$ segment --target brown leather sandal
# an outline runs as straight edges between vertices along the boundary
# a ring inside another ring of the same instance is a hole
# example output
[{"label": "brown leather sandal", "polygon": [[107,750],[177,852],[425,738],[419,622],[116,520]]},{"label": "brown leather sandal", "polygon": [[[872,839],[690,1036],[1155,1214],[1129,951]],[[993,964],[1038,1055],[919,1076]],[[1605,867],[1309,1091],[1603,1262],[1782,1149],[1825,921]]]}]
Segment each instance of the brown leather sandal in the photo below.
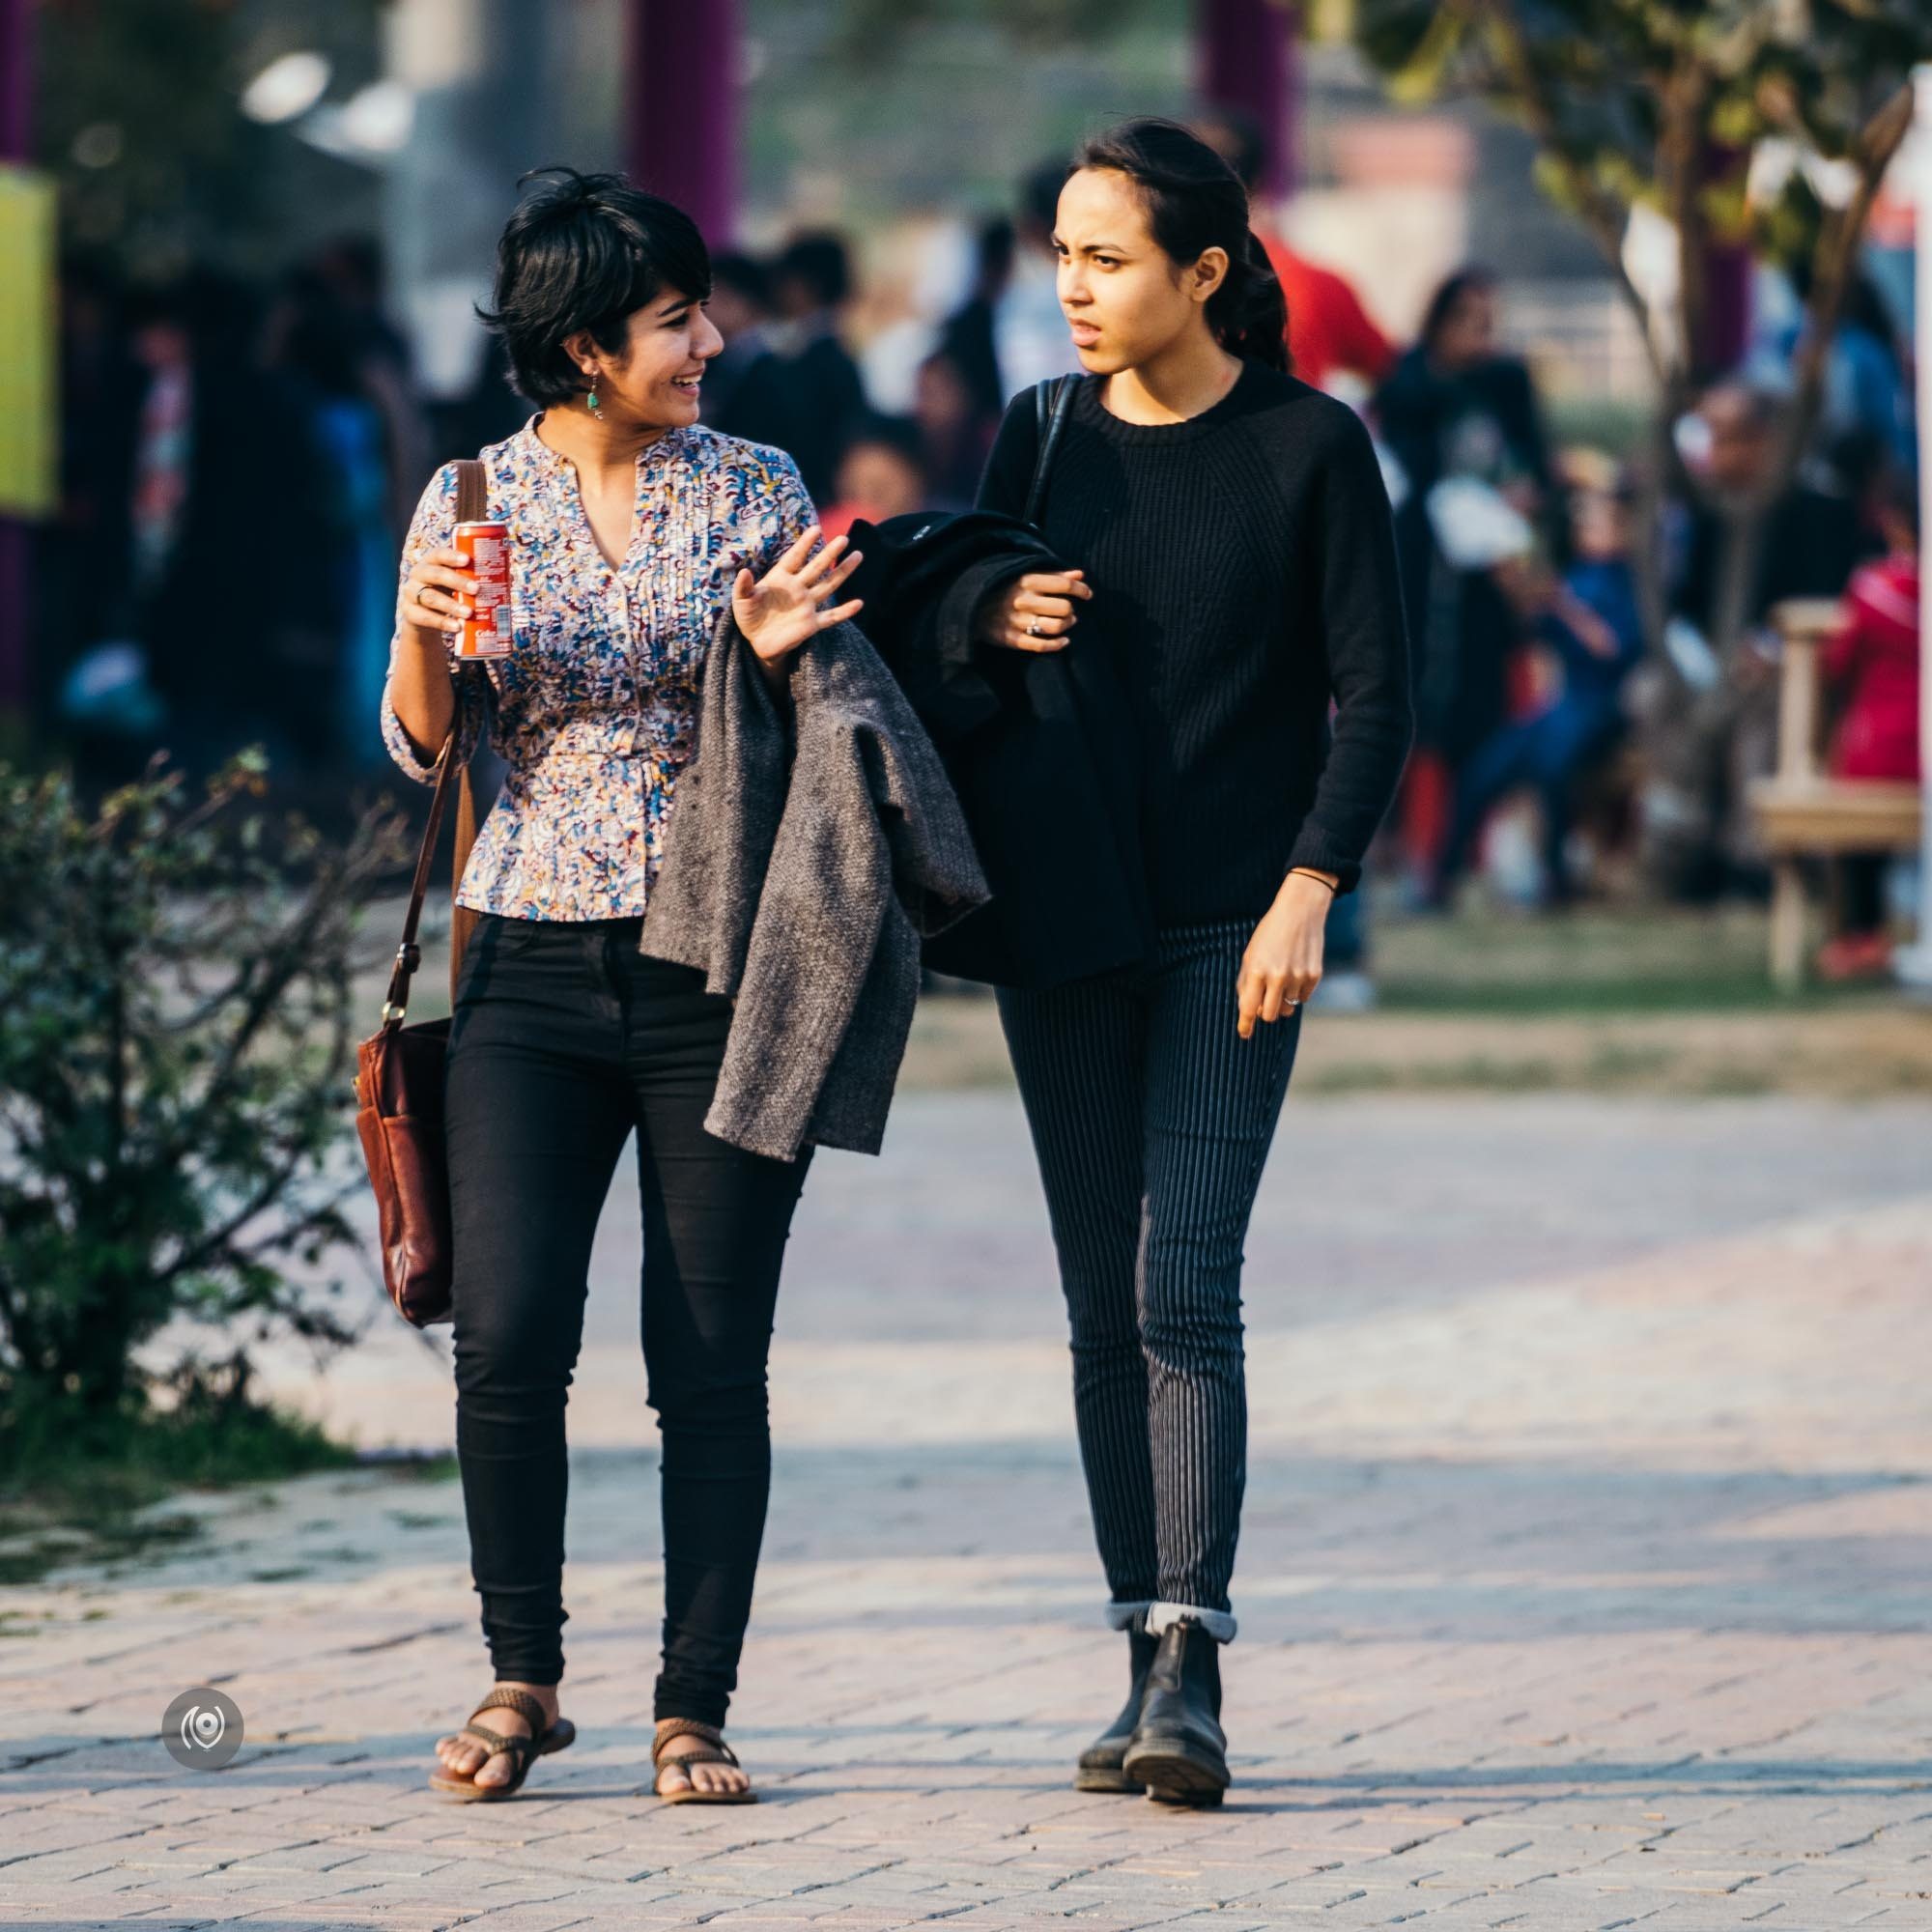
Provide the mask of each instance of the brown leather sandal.
[{"label": "brown leather sandal", "polygon": [[[738,1804],[757,1802],[760,1794],[754,1789],[728,1792],[700,1790],[688,1776],[689,1767],[697,1764],[720,1763],[742,1769],[740,1762],[718,1728],[691,1719],[665,1719],[654,1743],[652,1757],[654,1772],[653,1793],[666,1804]],[[711,1747],[681,1754],[667,1761],[664,1747],[679,1736],[696,1736]],[[686,1788],[667,1795],[661,1788],[663,1773],[670,1764],[687,1773]]]},{"label": "brown leather sandal", "polygon": [[[482,1700],[457,1736],[473,1738],[494,1755],[502,1754],[512,1758],[512,1776],[502,1785],[478,1786],[473,1774],[460,1775],[443,1768],[430,1774],[429,1786],[465,1802],[493,1802],[517,1795],[535,1757],[562,1750],[575,1741],[575,1724],[562,1717],[547,1727],[547,1716],[540,1701],[530,1691],[500,1686]],[[514,1710],[531,1726],[528,1736],[505,1735],[475,1721],[483,1712],[498,1708]]]}]

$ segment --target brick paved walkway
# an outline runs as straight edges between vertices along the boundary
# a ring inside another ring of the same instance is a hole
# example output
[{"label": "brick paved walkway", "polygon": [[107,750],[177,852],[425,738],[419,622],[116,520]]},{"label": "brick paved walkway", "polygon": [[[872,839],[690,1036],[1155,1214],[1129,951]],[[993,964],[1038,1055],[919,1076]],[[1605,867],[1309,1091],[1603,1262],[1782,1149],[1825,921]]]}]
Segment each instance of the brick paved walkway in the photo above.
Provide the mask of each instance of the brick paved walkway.
[{"label": "brick paved walkway", "polygon": [[[1360,1926],[1932,1928],[1932,1105],[1386,1099],[1292,1105],[1250,1247],[1253,1470],[1227,1685],[1237,1790],[1223,1813],[1191,1815],[1069,1790],[1070,1758],[1117,1704],[1124,1663],[1102,1630],[1039,1208],[1010,1095],[911,1096],[882,1162],[822,1162],[796,1240],[775,1371],[780,1476],[735,1736],[768,1799],[752,1810],[660,1809],[644,1795],[658,1589],[652,1463],[633,1339],[634,1194],[612,1201],[578,1402],[567,1702],[584,1736],[511,1806],[451,1808],[422,1790],[427,1743],[483,1685],[454,1486],[372,1469],[193,1504],[205,1533],[156,1557],[0,1594],[0,1923],[547,1928],[614,1926]],[[445,1369],[406,1332],[386,1324],[319,1387],[279,1360],[282,1383],[370,1441],[442,1442],[449,1433]],[[219,1683],[247,1714],[249,1743],[219,1775],[179,1771],[154,1738],[172,1694]]]}]

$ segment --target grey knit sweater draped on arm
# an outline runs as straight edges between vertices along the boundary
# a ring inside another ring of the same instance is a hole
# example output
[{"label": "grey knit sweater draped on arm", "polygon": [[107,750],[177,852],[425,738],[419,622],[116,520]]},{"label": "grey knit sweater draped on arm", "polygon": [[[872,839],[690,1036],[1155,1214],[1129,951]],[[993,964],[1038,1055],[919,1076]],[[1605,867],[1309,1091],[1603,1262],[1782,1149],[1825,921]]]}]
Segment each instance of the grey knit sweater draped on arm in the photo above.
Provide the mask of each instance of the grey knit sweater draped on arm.
[{"label": "grey knit sweater draped on arm", "polygon": [[959,805],[929,739],[870,642],[849,622],[822,634],[800,649],[790,674],[790,716],[770,691],[751,647],[726,611],[702,667],[696,756],[678,779],[664,862],[643,919],[642,952],[704,971],[708,990],[734,998],[735,1010],[706,1129],[757,1153],[791,1160],[807,1143],[877,1153],[920,988],[920,936],[942,930],[986,900],[987,891]]}]

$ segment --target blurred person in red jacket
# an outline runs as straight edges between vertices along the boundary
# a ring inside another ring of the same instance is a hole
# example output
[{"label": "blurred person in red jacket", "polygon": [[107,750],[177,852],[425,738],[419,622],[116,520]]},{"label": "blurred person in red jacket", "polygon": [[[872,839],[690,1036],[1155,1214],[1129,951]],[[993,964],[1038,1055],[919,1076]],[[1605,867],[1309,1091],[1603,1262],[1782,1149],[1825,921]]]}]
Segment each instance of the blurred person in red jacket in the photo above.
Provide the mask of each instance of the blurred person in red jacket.
[{"label": "blurred person in red jacket", "polygon": [[[1878,484],[1872,510],[1888,554],[1854,572],[1845,593],[1843,619],[1823,652],[1823,676],[1840,705],[1829,761],[1837,779],[1920,782],[1920,643],[1918,491],[1910,474],[1891,469]],[[1837,980],[1886,973],[1891,963],[1886,914],[1886,853],[1849,853],[1838,862],[1838,933],[1820,951],[1820,976]]]},{"label": "blurred person in red jacket", "polygon": [[846,534],[862,519],[874,524],[923,508],[928,493],[920,424],[909,418],[868,413],[857,420],[836,468],[833,498],[816,521],[828,538]]}]

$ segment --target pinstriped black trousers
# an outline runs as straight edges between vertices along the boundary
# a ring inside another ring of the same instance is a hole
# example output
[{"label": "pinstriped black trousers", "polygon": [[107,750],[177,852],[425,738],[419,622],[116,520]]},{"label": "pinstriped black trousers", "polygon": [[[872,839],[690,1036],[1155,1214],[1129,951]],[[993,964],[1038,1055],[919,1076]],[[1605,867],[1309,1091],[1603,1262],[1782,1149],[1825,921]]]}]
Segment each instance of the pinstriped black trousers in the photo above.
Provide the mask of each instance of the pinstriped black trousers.
[{"label": "pinstriped black trousers", "polygon": [[1246,1405],[1240,1287],[1245,1233],[1292,1069],[1301,1012],[1237,1037],[1236,980],[1253,921],[1166,929],[1151,964],[1042,991],[1001,990],[999,1008],[1040,1169],[1070,1323],[1076,1421],[1099,1551],[1110,1590],[1109,1622],[1158,1631],[1185,1613],[1225,1642],[1236,1634],[1229,1597],[1245,1479]]}]

